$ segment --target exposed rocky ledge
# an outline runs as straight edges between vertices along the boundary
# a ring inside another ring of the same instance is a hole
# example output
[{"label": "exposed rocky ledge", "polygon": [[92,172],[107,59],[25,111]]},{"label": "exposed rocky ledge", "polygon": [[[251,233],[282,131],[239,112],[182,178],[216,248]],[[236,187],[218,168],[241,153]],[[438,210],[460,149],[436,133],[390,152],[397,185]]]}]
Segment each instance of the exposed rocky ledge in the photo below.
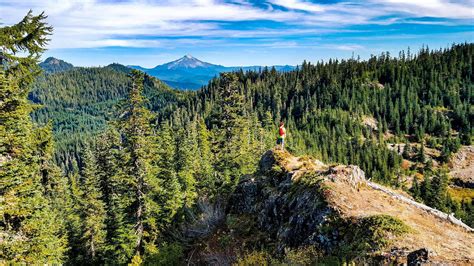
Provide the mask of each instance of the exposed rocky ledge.
[{"label": "exposed rocky ledge", "polygon": [[408,195],[366,180],[364,172],[358,166],[330,166],[310,158],[297,158],[286,152],[277,150],[268,152],[261,158],[259,170],[255,175],[243,177],[230,201],[229,210],[231,214],[253,215],[260,229],[268,234],[270,238],[276,239],[277,249],[283,253],[286,247],[296,247],[304,245],[314,245],[328,253],[337,254],[344,245],[351,245],[350,228],[371,217],[392,217],[403,222],[410,228],[409,232],[399,236],[388,233],[385,235],[391,242],[379,250],[373,250],[371,256],[377,256],[382,262],[411,263],[423,262],[462,263],[474,263],[474,251],[471,246],[474,241],[474,230],[452,216],[414,201]]}]

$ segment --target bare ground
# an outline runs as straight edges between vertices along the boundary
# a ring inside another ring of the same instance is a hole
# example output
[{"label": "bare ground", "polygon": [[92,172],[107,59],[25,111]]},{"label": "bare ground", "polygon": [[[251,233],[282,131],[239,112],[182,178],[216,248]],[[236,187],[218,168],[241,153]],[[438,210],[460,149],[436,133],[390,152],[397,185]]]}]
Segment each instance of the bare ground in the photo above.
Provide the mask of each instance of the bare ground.
[{"label": "bare ground", "polygon": [[[393,248],[415,250],[425,248],[431,251],[430,260],[444,263],[469,264],[474,263],[474,233],[442,217],[408,202],[400,200],[399,196],[409,200],[407,194],[401,191],[395,191],[382,186],[389,193],[372,188],[364,176],[360,176],[357,185],[344,179],[328,179],[324,182],[330,187],[328,197],[329,203],[340,211],[341,216],[349,218],[359,218],[373,215],[386,214],[400,219],[411,228],[411,232],[397,239],[391,247],[387,248],[387,252]],[[319,171],[332,168],[316,160],[309,158],[297,158],[286,152],[279,152],[282,166],[297,176],[307,171]],[[444,216],[448,215],[437,211]]]},{"label": "bare ground", "polygon": [[474,183],[474,145],[466,146],[461,147],[459,151],[453,155],[449,163],[450,169],[450,173],[451,177],[459,179],[466,183]]}]

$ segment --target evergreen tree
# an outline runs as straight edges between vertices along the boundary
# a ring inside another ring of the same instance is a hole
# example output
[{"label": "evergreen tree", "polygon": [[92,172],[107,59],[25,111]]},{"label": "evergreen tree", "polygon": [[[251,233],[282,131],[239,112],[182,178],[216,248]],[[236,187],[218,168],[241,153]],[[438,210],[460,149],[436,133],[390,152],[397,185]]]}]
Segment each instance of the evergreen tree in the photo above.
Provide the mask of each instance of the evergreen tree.
[{"label": "evergreen tree", "polygon": [[216,155],[215,168],[225,193],[229,193],[237,183],[242,174],[250,173],[256,160],[252,156],[252,137],[250,131],[250,120],[244,116],[245,112],[245,104],[244,99],[239,87],[238,78],[235,73],[223,73],[220,77],[220,84],[218,92],[220,101],[216,116],[216,131],[214,135],[214,152]]},{"label": "evergreen tree", "polygon": [[180,181],[180,185],[182,189],[184,201],[184,205],[187,207],[192,207],[197,196],[196,189],[196,180],[195,176],[196,162],[196,156],[194,153],[197,149],[197,133],[193,124],[188,124],[185,130],[181,128],[177,132],[175,140],[176,145],[175,160],[174,162],[178,180]]},{"label": "evergreen tree", "polygon": [[415,176],[413,180],[413,182],[412,186],[410,190],[412,196],[417,200],[421,200],[421,191],[419,182],[417,177]]},{"label": "evergreen tree", "polygon": [[121,178],[128,189],[121,197],[129,197],[125,218],[127,225],[121,237],[125,238],[127,257],[133,261],[138,261],[157,252],[156,242],[162,229],[170,222],[177,210],[181,205],[182,196],[179,190],[179,185],[175,186],[176,179],[164,174],[172,171],[163,172],[156,163],[160,161],[159,157],[156,138],[151,127],[152,115],[145,105],[145,99],[143,95],[143,73],[136,71],[131,72],[132,84],[125,108],[125,112],[119,122],[120,130],[123,136],[123,147],[126,154],[124,163],[125,175]]},{"label": "evergreen tree", "polygon": [[157,170],[152,164],[152,143],[149,139],[152,132],[150,127],[151,113],[144,106],[145,101],[142,95],[143,85],[143,74],[137,71],[132,71],[132,85],[127,104],[127,113],[124,119],[122,120],[123,132],[125,139],[124,147],[129,155],[128,161],[126,163],[128,181],[132,194],[132,200],[129,212],[130,220],[133,221],[134,237],[135,239],[133,244],[134,255],[140,257],[143,253],[146,245],[154,245],[152,238],[156,238],[157,230],[153,220],[156,210],[153,208],[154,202],[151,200],[158,191],[159,187],[156,178]]},{"label": "evergreen tree", "polygon": [[448,178],[446,174],[444,173],[438,173],[433,176],[431,183],[432,191],[430,202],[430,206],[431,206],[442,211],[446,211],[447,210],[446,206],[448,202],[447,188],[448,184]]},{"label": "evergreen tree", "polygon": [[[52,201],[58,179],[57,172],[51,164],[50,159],[51,146],[50,135],[46,134],[47,128],[38,128],[33,124],[29,115],[32,109],[31,105],[27,100],[29,86],[38,73],[37,60],[43,51],[49,35],[52,29],[44,22],[47,17],[42,14],[35,16],[30,12],[21,22],[12,26],[0,28],[0,160],[0,220],[0,235],[2,240],[0,244],[0,262],[21,263],[31,264],[36,263],[61,263],[65,260],[66,241],[61,223],[54,222],[60,218],[56,209],[57,203]],[[16,54],[27,55],[22,57]]]},{"label": "evergreen tree", "polygon": [[418,151],[417,158],[419,162],[424,163],[425,163],[426,159],[425,152],[424,142],[422,139],[420,147]]},{"label": "evergreen tree", "polygon": [[216,194],[215,188],[216,182],[214,178],[214,171],[212,165],[213,154],[211,152],[211,145],[210,141],[211,137],[211,132],[209,132],[203,119],[201,117],[197,122],[197,142],[198,148],[196,156],[197,160],[197,164],[196,175],[197,185],[202,195],[207,196],[211,196]]},{"label": "evergreen tree", "polygon": [[85,262],[94,263],[100,263],[105,253],[106,248],[106,230],[105,225],[106,215],[105,206],[101,189],[100,179],[98,175],[96,159],[89,148],[86,148],[84,152],[84,167],[82,173],[83,184],[82,187],[82,214],[83,228],[82,233],[85,252]]}]

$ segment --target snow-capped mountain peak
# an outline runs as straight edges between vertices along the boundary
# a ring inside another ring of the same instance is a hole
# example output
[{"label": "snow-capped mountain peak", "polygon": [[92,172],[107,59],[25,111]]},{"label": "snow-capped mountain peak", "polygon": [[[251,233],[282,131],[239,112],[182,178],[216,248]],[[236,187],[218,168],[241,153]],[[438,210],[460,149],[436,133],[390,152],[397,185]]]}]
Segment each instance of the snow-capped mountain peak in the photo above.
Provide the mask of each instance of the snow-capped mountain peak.
[{"label": "snow-capped mountain peak", "polygon": [[200,67],[205,68],[215,66],[212,64],[208,63],[198,60],[200,59],[195,58],[189,54],[187,54],[179,59],[163,65],[164,66],[168,69],[187,68],[196,68]]}]

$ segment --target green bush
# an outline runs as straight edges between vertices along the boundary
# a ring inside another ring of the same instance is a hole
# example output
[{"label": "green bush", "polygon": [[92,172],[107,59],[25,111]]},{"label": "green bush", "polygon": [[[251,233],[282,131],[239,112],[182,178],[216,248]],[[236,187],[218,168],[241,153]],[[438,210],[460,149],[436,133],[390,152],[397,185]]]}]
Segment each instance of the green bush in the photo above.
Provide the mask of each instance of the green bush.
[{"label": "green bush", "polygon": [[269,265],[269,259],[270,255],[266,252],[262,251],[254,251],[250,253],[245,255],[241,258],[240,257],[236,263],[234,263],[234,266],[265,266]]},{"label": "green bush", "polygon": [[179,265],[182,260],[183,256],[183,248],[180,244],[176,243],[165,243],[159,248],[158,252],[148,257],[145,261],[145,265]]},{"label": "green bush", "polygon": [[272,265],[313,265],[317,264],[319,258],[323,257],[323,253],[315,248],[314,246],[304,246],[306,247],[301,247],[297,249],[292,249],[286,250],[286,254],[280,263],[272,263]]},{"label": "green bush", "polygon": [[363,218],[362,218],[346,226],[345,245],[342,246],[339,251],[339,255],[348,258],[360,257],[362,255],[377,252],[391,244],[395,238],[404,234],[410,231],[410,228],[399,219],[388,215],[375,215]]}]

